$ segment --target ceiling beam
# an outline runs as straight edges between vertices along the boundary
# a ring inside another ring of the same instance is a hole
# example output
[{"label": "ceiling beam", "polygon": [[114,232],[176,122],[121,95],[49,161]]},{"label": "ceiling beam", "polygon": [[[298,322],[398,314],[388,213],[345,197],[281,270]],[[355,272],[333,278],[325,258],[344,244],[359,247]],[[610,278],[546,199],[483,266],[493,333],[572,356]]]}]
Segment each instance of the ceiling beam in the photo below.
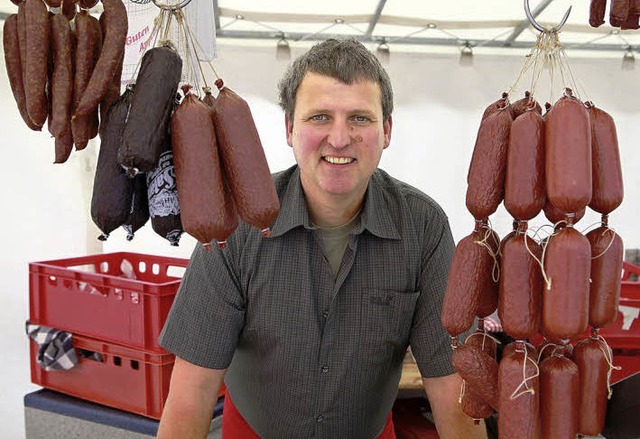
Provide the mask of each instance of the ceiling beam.
[{"label": "ceiling beam", "polygon": [[[503,45],[508,47],[512,45],[522,32],[530,26],[528,19],[524,19],[518,26],[514,28],[513,32],[504,40]],[[535,18],[554,0],[543,0],[532,12],[533,17]]]},{"label": "ceiling beam", "polygon": [[[287,39],[292,42],[299,41],[323,41],[328,38],[354,38],[363,43],[379,44],[379,37],[368,36],[363,34],[359,35],[333,34],[329,32],[321,33],[305,33],[287,32]],[[217,34],[217,39],[264,40],[271,40],[275,44],[279,37],[279,33],[266,31],[237,31],[222,29]],[[453,46],[460,48],[461,44],[458,38],[440,38],[406,37],[394,39],[390,42],[393,51],[393,44],[404,45],[445,46]],[[629,46],[623,44],[575,44],[576,50],[580,50],[623,53]],[[474,40],[473,47],[505,48],[503,40]],[[507,48],[516,49],[531,49],[535,42],[521,42],[515,41]],[[640,45],[636,46],[631,46],[634,51],[640,51]],[[572,51],[572,45],[565,45],[565,50]]]},{"label": "ceiling beam", "polygon": [[385,5],[386,4],[386,0],[379,0],[376,10],[374,14],[369,23],[366,33],[366,35],[370,37],[372,35],[373,31],[379,20]]}]

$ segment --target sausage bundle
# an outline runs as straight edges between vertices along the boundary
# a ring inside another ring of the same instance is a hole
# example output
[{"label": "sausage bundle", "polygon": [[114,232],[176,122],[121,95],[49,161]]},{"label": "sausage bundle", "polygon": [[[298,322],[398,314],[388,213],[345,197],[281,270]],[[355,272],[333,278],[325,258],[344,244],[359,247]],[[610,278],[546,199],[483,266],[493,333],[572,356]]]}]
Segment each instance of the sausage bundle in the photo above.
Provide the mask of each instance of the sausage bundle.
[{"label": "sausage bundle", "polygon": [[223,173],[220,163],[215,131],[211,114],[211,109],[194,94],[189,92],[189,86],[184,87],[186,95],[171,118],[171,136],[182,223],[186,232],[197,239],[209,250],[212,241],[217,241],[220,248],[225,248],[227,239],[239,224],[234,204],[230,194],[223,185]]}]

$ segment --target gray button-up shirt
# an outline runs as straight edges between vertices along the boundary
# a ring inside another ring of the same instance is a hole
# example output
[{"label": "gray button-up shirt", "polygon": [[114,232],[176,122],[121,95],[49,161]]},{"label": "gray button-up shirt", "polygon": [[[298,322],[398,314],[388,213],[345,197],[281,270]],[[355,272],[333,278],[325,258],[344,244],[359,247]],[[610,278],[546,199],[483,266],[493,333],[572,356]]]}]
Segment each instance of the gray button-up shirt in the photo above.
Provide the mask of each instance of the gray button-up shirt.
[{"label": "gray button-up shirt", "polygon": [[198,244],[190,261],[161,337],[161,345],[185,360],[204,367],[228,370],[224,379],[235,405],[256,433],[266,439],[337,438],[370,439],[380,433],[393,404],[401,373],[403,358],[409,343],[423,377],[434,377],[452,374],[450,339],[440,324],[440,311],[454,246],[446,215],[433,200],[420,191],[389,176],[385,171],[376,170],[370,181],[358,225],[353,229],[335,282],[323,250],[320,233],[311,226],[296,165],[274,176],[282,207],[269,238],[262,238],[259,231],[241,223],[224,250],[205,251]]}]

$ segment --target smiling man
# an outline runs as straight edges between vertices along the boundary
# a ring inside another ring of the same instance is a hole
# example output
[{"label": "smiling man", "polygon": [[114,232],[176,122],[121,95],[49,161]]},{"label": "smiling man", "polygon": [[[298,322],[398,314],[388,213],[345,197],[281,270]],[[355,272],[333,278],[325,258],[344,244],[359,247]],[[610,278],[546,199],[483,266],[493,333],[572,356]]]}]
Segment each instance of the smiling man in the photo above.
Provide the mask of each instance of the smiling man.
[{"label": "smiling man", "polygon": [[396,396],[405,352],[410,344],[418,365],[441,439],[486,437],[485,428],[464,415],[459,406],[460,380],[451,365],[450,339],[440,324],[439,316],[454,245],[445,213],[429,196],[378,169],[379,160],[391,140],[393,99],[390,79],[373,54],[355,40],[329,40],[316,45],[292,64],[280,84],[280,101],[285,113],[287,139],[298,165],[273,176],[282,207],[269,239],[262,239],[259,231],[241,223],[225,250],[208,252],[197,245],[161,337],[161,345],[177,355],[168,398],[160,425],[159,438],[205,438],[222,379],[228,386],[223,415],[224,439],[313,439],[395,439],[391,410]]}]

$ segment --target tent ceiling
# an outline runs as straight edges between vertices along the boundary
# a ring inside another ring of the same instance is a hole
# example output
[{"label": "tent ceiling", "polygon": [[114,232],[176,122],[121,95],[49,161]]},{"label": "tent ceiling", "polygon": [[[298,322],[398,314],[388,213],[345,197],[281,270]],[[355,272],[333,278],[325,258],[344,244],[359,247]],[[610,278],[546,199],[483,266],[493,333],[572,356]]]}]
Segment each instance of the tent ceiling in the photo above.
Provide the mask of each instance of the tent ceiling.
[{"label": "tent ceiling", "polygon": [[[466,45],[473,47],[474,51],[489,50],[504,52],[510,49],[531,49],[538,33],[526,22],[522,0],[457,0],[445,2],[441,0],[325,0],[318,2],[288,0],[192,0],[198,2],[211,1],[218,13],[214,20],[218,39],[229,44],[245,44],[249,43],[274,44],[283,37],[293,45],[303,45],[330,37],[355,37],[374,46],[386,41],[391,51],[431,51],[446,47],[456,50]],[[640,30],[621,31],[606,24],[595,30],[588,25],[590,0],[530,0],[530,6],[543,26],[555,26],[570,5],[573,9],[568,21],[561,34],[561,40],[569,52],[588,52],[593,56],[605,56],[607,52],[622,55],[627,49],[640,50]],[[16,7],[8,0],[0,0],[0,19],[16,11]],[[164,0],[175,3],[180,0]]]}]

